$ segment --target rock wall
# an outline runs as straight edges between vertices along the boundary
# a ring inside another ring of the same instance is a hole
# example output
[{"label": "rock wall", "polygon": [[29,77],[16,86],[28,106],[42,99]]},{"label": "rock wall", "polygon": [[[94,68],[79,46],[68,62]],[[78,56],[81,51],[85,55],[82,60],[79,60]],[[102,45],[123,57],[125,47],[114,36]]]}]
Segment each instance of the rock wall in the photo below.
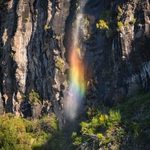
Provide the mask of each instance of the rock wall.
[{"label": "rock wall", "polygon": [[[16,0],[11,0],[5,4],[7,4],[3,9],[0,16],[1,22],[0,26],[1,28],[0,36],[1,46],[1,91],[2,97],[1,101],[3,101],[5,110],[7,112],[12,112],[17,115],[21,115],[25,117],[29,116],[33,116],[33,118],[37,118],[41,116],[41,112],[44,113],[48,113],[55,110],[59,117],[60,106],[59,101],[61,97],[61,93],[63,89],[62,83],[65,81],[66,76],[64,73],[66,65],[64,55],[65,49],[63,45],[63,40],[65,32],[65,22],[69,14],[70,5],[70,1],[66,1],[32,0],[22,0],[14,1]],[[36,96],[32,99],[30,99],[30,94],[33,89],[33,92],[39,94],[41,102],[33,102]]]},{"label": "rock wall", "polygon": [[[12,112],[19,116],[27,117],[31,116],[36,120],[44,114],[48,114],[53,111],[58,117],[61,129],[66,122],[64,114],[65,97],[69,82],[68,79],[68,72],[69,68],[68,55],[72,40],[71,34],[75,17],[79,2],[71,0],[11,0],[7,1],[1,0],[0,3],[0,83],[0,101],[1,115],[5,112]],[[79,42],[82,58],[84,60],[86,68],[85,74],[86,86],[85,110],[93,105],[98,104],[112,105],[114,101],[119,102],[123,101],[125,96],[136,93],[140,86],[149,91],[150,83],[149,79],[150,75],[150,54],[149,50],[150,46],[150,25],[150,21],[149,0],[134,0],[130,1],[120,0],[94,0],[96,1],[89,0],[84,7],[84,13],[83,24],[80,28],[80,37]],[[109,28],[101,28],[96,26],[99,20],[104,20],[108,24]],[[40,101],[36,100],[39,95]]]}]

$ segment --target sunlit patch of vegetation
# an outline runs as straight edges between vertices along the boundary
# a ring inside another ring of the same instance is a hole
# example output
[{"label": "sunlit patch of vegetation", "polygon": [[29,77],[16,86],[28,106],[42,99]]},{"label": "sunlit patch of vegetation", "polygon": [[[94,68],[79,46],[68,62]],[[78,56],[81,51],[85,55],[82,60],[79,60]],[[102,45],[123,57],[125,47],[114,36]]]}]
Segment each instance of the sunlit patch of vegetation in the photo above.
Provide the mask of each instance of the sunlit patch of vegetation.
[{"label": "sunlit patch of vegetation", "polygon": [[124,26],[122,22],[120,20],[117,24],[118,26],[117,30],[119,31],[123,30]]},{"label": "sunlit patch of vegetation", "polygon": [[61,37],[62,36],[57,35],[55,38],[56,40],[60,41]]},{"label": "sunlit patch of vegetation", "polygon": [[12,52],[11,50],[10,55],[12,58],[15,54],[15,52],[13,51]]},{"label": "sunlit patch of vegetation", "polygon": [[29,21],[29,18],[25,18],[25,21]]},{"label": "sunlit patch of vegetation", "polygon": [[29,99],[28,103],[32,105],[41,104],[41,102],[39,94],[38,94],[33,88],[29,94]]},{"label": "sunlit patch of vegetation", "polygon": [[117,19],[120,20],[123,13],[123,11],[119,5],[118,8],[118,12]]},{"label": "sunlit patch of vegetation", "polygon": [[109,29],[109,28],[107,24],[104,20],[99,20],[99,23],[96,24],[96,27],[102,29]]},{"label": "sunlit patch of vegetation", "polygon": [[129,23],[129,24],[134,25],[135,24],[137,19],[135,18],[133,18]]},{"label": "sunlit patch of vegetation", "polygon": [[45,25],[44,28],[45,31],[50,29],[51,27],[49,25]]},{"label": "sunlit patch of vegetation", "polygon": [[111,12],[108,10],[103,10],[100,16],[100,19],[98,23],[96,23],[96,28],[99,29],[106,30],[106,36],[109,38],[113,36],[112,23],[111,16]]},{"label": "sunlit patch of vegetation", "polygon": [[63,59],[59,58],[56,58],[55,60],[55,64],[58,69],[60,69],[61,73],[62,72],[64,71],[64,67],[65,63]]},{"label": "sunlit patch of vegetation", "polygon": [[45,145],[46,145],[48,140],[50,141],[56,132],[58,132],[58,124],[56,118],[54,114],[52,114],[48,117],[45,117],[37,121],[28,120],[21,118],[14,118],[16,117],[12,114],[9,113],[4,116],[0,116],[0,149],[5,150],[28,150],[35,149],[38,147],[40,148],[38,149],[43,149]]},{"label": "sunlit patch of vegetation", "polygon": [[[150,139],[150,128],[149,130],[150,122],[150,111],[149,107],[150,103],[150,93],[138,93],[136,97],[127,99],[123,104],[118,104],[112,107],[111,109],[104,106],[98,109],[97,109],[93,107],[88,109],[87,113],[89,117],[87,118],[90,118],[86,121],[81,122],[80,127],[81,125],[81,134],[78,134],[74,132],[72,133],[72,137],[74,140],[73,144],[77,146],[78,147],[80,147],[86,144],[86,149],[92,149],[93,147],[96,149],[102,148],[103,149],[114,149],[118,150],[121,148],[129,149],[127,148],[133,149],[136,147],[145,146],[145,145]],[[150,145],[146,145],[149,146],[150,148]]]}]

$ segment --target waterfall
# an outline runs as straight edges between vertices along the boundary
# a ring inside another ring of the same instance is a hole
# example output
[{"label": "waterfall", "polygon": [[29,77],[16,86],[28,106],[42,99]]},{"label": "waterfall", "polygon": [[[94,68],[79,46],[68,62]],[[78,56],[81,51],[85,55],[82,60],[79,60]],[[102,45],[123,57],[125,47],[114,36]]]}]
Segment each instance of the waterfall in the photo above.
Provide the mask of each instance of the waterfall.
[{"label": "waterfall", "polygon": [[68,95],[67,99],[66,110],[66,116],[70,119],[72,120],[76,118],[77,115],[80,110],[85,93],[85,86],[84,75],[85,69],[84,64],[82,59],[81,54],[82,49],[80,49],[80,46],[82,43],[79,44],[80,34],[80,29],[82,25],[84,18],[83,9],[86,3],[86,1],[81,1],[83,2],[75,3],[79,5],[78,6],[76,12],[76,19],[75,19],[73,28],[72,33],[72,45],[69,54],[70,69],[69,74],[70,83]]}]

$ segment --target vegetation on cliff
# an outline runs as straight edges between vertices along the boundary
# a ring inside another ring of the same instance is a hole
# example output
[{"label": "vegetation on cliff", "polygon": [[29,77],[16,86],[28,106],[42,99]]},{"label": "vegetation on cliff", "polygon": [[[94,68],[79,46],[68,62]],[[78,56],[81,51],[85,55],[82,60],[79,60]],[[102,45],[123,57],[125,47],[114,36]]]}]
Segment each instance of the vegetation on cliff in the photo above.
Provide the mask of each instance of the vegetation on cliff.
[{"label": "vegetation on cliff", "polygon": [[58,133],[58,126],[56,118],[54,114],[51,114],[51,116],[44,117],[38,121],[29,119],[17,118],[12,114],[9,113],[4,116],[0,116],[0,149],[3,150],[29,150],[33,149],[37,150],[40,149],[50,149],[48,148],[47,147],[47,141],[52,141],[54,136],[55,136],[55,138]]},{"label": "vegetation on cliff", "polygon": [[[33,120],[29,119],[17,118],[12,114],[7,114],[4,116],[0,116],[0,149],[3,150],[32,150],[30,149],[37,150],[72,150],[79,149],[92,150],[90,149],[96,150],[100,148],[103,150],[108,150],[131,149],[135,149],[135,148],[139,150],[144,149],[149,149],[150,147],[149,143],[150,137],[150,111],[149,107],[150,103],[150,93],[145,93],[143,92],[133,97],[128,98],[125,102],[120,104],[116,104],[111,108],[103,106],[93,106],[87,110],[88,117],[87,120],[80,123],[81,128],[80,132],[73,132],[72,137],[68,137],[67,135],[60,132],[58,128],[58,123],[54,114],[52,114],[39,120]],[[72,145],[70,142],[73,140]]]},{"label": "vegetation on cliff", "polygon": [[145,149],[149,149],[150,147],[149,143],[150,137],[150,128],[149,130],[150,124],[150,112],[149,108],[150,102],[150,93],[141,93],[134,97],[128,99],[122,104],[117,104],[111,108],[108,108],[104,106],[100,107],[102,108],[92,107],[92,108],[88,110],[88,115],[89,119],[86,121],[81,122],[81,130],[79,134],[75,132],[72,133],[72,138],[74,139],[74,143],[72,143],[81,149],[83,148],[87,150],[93,149],[96,150],[100,148],[101,148],[105,150],[111,149],[109,150],[130,149],[139,149],[137,150]]}]

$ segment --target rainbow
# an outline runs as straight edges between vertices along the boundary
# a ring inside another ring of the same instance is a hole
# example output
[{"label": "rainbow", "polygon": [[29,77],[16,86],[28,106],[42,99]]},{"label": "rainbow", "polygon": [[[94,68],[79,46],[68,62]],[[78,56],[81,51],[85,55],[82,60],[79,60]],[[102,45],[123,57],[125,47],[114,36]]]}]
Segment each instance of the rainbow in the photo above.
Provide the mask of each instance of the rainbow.
[{"label": "rainbow", "polygon": [[79,110],[83,99],[85,95],[85,85],[84,74],[85,68],[82,59],[80,59],[78,50],[79,49],[75,46],[74,45],[70,52],[69,58],[70,66],[69,78],[70,82],[69,91],[69,95],[67,99],[67,104],[66,108],[67,112],[67,115],[69,119],[75,119],[76,116],[78,112],[78,108]]},{"label": "rainbow", "polygon": [[66,101],[66,116],[70,119],[75,119],[75,118],[82,108],[84,96],[85,96],[85,80],[84,78],[85,66],[82,59],[80,58],[81,54],[80,49],[78,45],[79,39],[80,26],[84,17],[83,14],[83,8],[87,1],[86,0],[78,4],[81,6],[79,7],[78,8],[78,12],[76,16],[76,19],[77,21],[74,26],[72,35],[73,35],[72,47],[70,48],[69,57],[69,63],[70,67],[69,76],[69,80],[70,82],[68,95]]},{"label": "rainbow", "polygon": [[82,61],[79,57],[79,55],[77,51],[77,47],[74,46],[74,47],[71,52],[70,57],[70,69],[71,67],[70,71],[69,76],[71,84],[70,87],[70,91],[71,91],[73,95],[75,100],[80,102],[80,100],[82,100],[84,96],[85,92],[85,88],[84,75],[84,65]]}]

